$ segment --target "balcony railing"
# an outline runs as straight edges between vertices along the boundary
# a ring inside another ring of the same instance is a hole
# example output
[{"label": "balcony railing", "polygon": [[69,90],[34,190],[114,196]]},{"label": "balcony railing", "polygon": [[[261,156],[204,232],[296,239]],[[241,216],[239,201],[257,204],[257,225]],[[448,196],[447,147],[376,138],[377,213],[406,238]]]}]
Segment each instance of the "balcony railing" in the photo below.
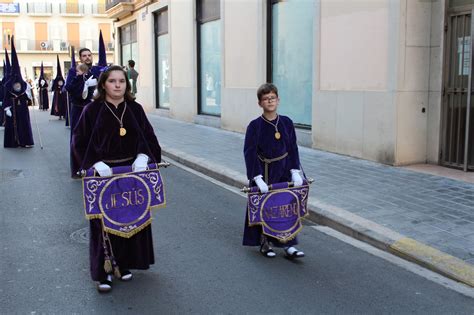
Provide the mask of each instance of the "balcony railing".
[{"label": "balcony railing", "polygon": [[98,4],[98,3],[96,4],[92,4],[91,13],[94,14],[105,14],[106,8],[106,7],[105,3]]},{"label": "balcony railing", "polygon": [[61,3],[59,8],[60,14],[77,14],[81,15],[84,14],[84,5],[82,4],[65,3]]},{"label": "balcony railing", "polygon": [[38,3],[34,2],[36,3],[27,3],[27,13],[30,14],[52,14],[52,4],[50,3]]},{"label": "balcony railing", "polygon": [[[97,40],[86,40],[70,41],[58,39],[52,40],[46,39],[42,40],[24,39],[19,39],[15,38],[15,46],[17,50],[22,51],[44,51],[67,52],[71,45],[75,47],[76,55],[78,50],[84,47],[86,47],[93,51],[98,51],[99,45]],[[0,48],[1,52],[5,48],[10,51],[12,45],[8,42],[0,42]],[[114,51],[114,42],[110,41],[105,41],[106,51]]]},{"label": "balcony railing", "polygon": [[112,8],[120,3],[131,3],[134,1],[130,0],[106,0],[106,10],[108,10]]},{"label": "balcony railing", "polygon": [[[76,48],[76,50],[83,47],[86,47],[92,50],[93,51],[98,51],[99,47],[99,43],[97,40],[93,41],[89,40],[81,40],[80,42],[80,46],[75,46]],[[106,50],[107,51],[114,51],[114,42],[110,41],[111,42],[105,41],[104,42]]]}]

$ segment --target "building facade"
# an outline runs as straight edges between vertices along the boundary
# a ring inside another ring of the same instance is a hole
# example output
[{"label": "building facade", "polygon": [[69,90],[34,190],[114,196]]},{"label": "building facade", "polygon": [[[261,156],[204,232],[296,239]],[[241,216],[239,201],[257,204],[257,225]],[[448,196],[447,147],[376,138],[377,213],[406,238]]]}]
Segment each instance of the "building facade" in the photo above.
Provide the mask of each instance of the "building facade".
[{"label": "building facade", "polygon": [[71,65],[70,49],[74,46],[76,53],[76,59],[78,59],[77,53],[80,48],[87,47],[95,54],[94,62],[97,62],[99,30],[102,30],[107,52],[107,57],[112,63],[114,59],[114,46],[112,21],[105,13],[105,0],[95,0],[27,1],[0,0],[0,30],[2,37],[0,48],[3,56],[4,49],[10,52],[11,38],[14,35],[16,49],[24,78],[35,79],[39,76],[41,63],[43,62],[47,79],[54,79],[56,72],[56,55],[59,56],[64,75]]},{"label": "building facade", "polygon": [[115,62],[124,65],[128,59],[135,59],[140,74],[137,97],[147,110],[181,120],[209,125],[243,133],[249,121],[260,114],[255,91],[262,82],[275,82],[279,88],[280,112],[291,117],[297,126],[299,142],[306,146],[393,165],[432,163],[468,170],[474,170],[474,127],[470,85],[472,44],[470,40],[471,20],[474,1],[470,0],[231,0],[131,0],[127,1],[107,0],[106,13],[114,22],[117,52]]}]

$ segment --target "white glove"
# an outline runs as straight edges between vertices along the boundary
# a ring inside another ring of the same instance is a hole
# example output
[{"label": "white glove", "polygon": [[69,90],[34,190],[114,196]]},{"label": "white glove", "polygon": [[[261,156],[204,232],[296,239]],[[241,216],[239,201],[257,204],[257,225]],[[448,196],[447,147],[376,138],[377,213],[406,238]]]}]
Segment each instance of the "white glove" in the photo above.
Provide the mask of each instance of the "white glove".
[{"label": "white glove", "polygon": [[89,87],[93,87],[97,85],[97,80],[92,77],[91,77],[84,82],[84,86],[82,94],[82,98],[85,99],[87,98],[88,93],[88,89]]},{"label": "white glove", "polygon": [[10,109],[10,107],[6,107],[4,110],[6,115],[9,117],[12,117],[12,113]]},{"label": "white glove", "polygon": [[258,187],[261,193],[267,193],[269,190],[268,185],[263,181],[262,176],[263,175],[259,175],[255,177],[254,176],[254,180]]},{"label": "white glove", "polygon": [[290,172],[291,172],[292,180],[294,184],[294,187],[302,186],[303,182],[303,180],[300,174],[300,170],[295,169],[291,169]]},{"label": "white glove", "polygon": [[93,77],[91,76],[90,78],[85,81],[85,84],[89,85],[87,86],[89,87],[93,87],[97,85],[97,80]]},{"label": "white glove", "polygon": [[142,153],[139,153],[136,158],[133,164],[132,165],[132,171],[135,172],[144,171],[147,169],[148,165],[148,160],[149,160],[148,156]]},{"label": "white glove", "polygon": [[94,169],[98,172],[101,177],[108,176],[112,176],[112,172],[111,168],[108,165],[101,161],[99,161],[93,165]]},{"label": "white glove", "polygon": [[82,99],[84,99],[84,101],[87,97],[88,93],[88,87],[87,80],[84,84],[84,86],[82,94]]}]

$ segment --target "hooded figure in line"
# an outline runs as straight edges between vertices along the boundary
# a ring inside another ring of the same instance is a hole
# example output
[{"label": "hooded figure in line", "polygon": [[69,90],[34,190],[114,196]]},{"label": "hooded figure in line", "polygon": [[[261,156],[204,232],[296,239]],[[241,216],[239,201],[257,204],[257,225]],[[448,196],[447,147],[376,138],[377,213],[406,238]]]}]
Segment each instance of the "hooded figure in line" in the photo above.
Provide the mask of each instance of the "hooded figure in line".
[{"label": "hooded figure in line", "polygon": [[1,87],[0,88],[2,90],[0,96],[0,126],[4,126],[5,122],[5,116],[3,104],[6,93],[5,87],[8,80],[11,69],[11,66],[8,54],[6,48],[5,49],[5,58],[3,70],[3,77],[0,83]]},{"label": "hooded figure in line", "polygon": [[14,44],[14,39],[12,36],[11,45],[11,58],[12,60],[11,69],[8,80],[5,86],[5,95],[3,105],[3,109],[5,114],[4,148],[14,147],[30,147],[34,145],[28,106],[28,102],[32,99],[27,88],[27,83],[23,80],[16,51]]},{"label": "hooded figure in line", "polygon": [[67,97],[66,92],[63,88],[65,83],[65,81],[62,75],[61,64],[60,66],[59,56],[57,56],[57,73],[55,78],[52,83],[52,96],[51,115],[57,116],[61,119],[66,116],[67,104]]},{"label": "hooded figure in line", "polygon": [[38,89],[39,105],[39,109],[45,111],[49,109],[49,105],[48,86],[49,86],[46,79],[44,75],[44,70],[43,63],[42,61],[41,66],[40,75],[38,79]]}]

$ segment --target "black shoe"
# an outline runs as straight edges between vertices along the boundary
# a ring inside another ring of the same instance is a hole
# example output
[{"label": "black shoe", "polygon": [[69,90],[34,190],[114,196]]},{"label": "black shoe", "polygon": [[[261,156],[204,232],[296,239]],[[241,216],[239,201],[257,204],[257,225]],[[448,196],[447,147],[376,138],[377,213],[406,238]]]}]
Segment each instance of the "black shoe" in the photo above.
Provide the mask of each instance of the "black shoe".
[{"label": "black shoe", "polygon": [[133,276],[132,273],[128,270],[122,270],[121,273],[121,281],[131,281]]},{"label": "black shoe", "polygon": [[292,246],[288,247],[286,247],[285,250],[286,257],[290,259],[297,258],[301,258],[305,256],[304,252],[303,252]]},{"label": "black shoe", "polygon": [[267,237],[262,237],[262,239],[260,249],[260,253],[264,256],[268,258],[272,258],[276,257],[276,254],[270,245],[266,238]]},{"label": "black shoe", "polygon": [[105,293],[111,291],[112,289],[112,276],[108,274],[106,280],[100,281],[97,286],[97,290],[101,293]]}]

